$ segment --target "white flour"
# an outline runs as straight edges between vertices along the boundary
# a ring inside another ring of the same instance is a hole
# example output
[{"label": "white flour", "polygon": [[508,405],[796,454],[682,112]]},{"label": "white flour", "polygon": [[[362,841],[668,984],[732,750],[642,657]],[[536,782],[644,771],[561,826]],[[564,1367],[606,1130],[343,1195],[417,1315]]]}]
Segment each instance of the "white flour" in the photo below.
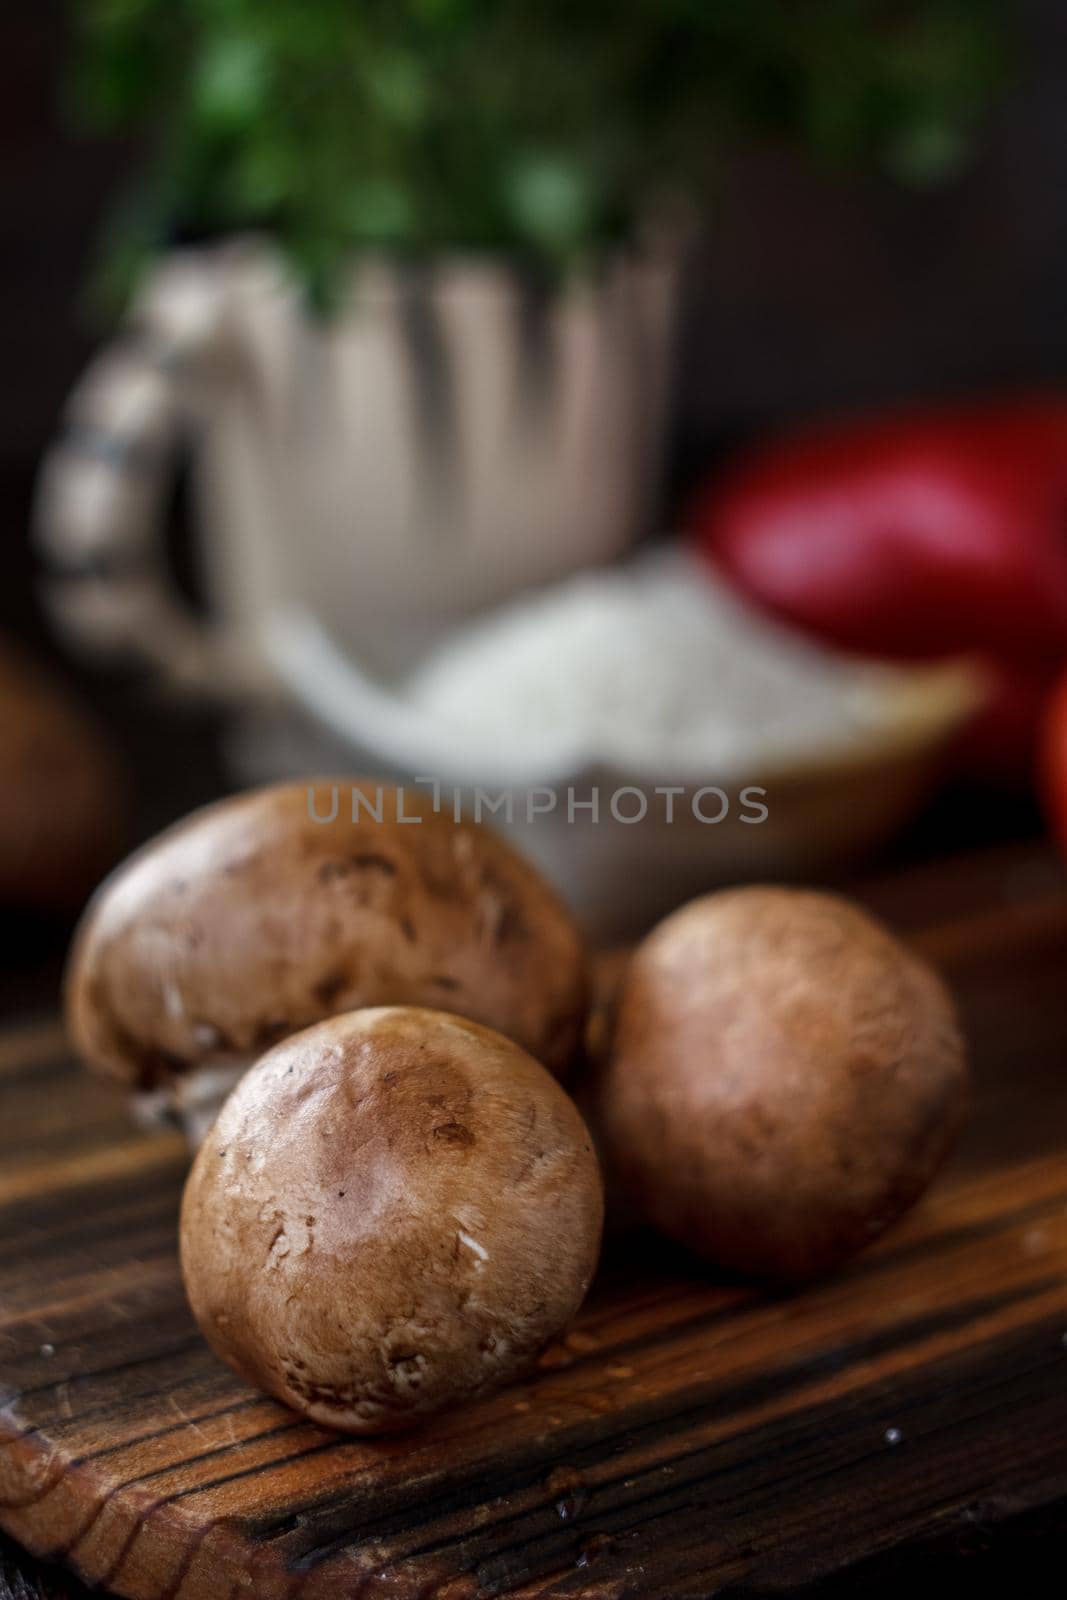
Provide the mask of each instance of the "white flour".
[{"label": "white flour", "polygon": [[583,575],[547,592],[513,603],[454,637],[408,680],[407,695],[418,709],[466,737],[491,742],[502,759],[533,744],[560,739],[583,750],[589,759],[630,771],[748,773],[842,750],[892,724],[897,690],[914,675],[837,655],[756,613],[714,577],[705,563],[675,547],[641,556],[627,567]]}]

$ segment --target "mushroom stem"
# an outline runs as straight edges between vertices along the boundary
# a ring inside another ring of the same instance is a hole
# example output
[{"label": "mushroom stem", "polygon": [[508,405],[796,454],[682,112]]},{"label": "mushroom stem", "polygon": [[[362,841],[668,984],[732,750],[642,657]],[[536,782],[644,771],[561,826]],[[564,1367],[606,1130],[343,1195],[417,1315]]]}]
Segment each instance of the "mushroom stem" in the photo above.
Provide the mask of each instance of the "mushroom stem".
[{"label": "mushroom stem", "polygon": [[133,1113],[137,1124],[148,1131],[165,1127],[178,1127],[183,1133],[194,1155],[206,1137],[231,1091],[252,1064],[254,1057],[204,1063],[170,1085],[139,1091],[133,1095]]}]

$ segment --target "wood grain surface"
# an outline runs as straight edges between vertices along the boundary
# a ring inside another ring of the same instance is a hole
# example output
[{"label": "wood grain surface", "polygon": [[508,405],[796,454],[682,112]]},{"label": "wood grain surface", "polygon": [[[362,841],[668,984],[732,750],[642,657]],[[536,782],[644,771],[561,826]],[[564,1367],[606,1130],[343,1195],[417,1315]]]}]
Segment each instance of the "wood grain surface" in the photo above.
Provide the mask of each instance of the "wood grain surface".
[{"label": "wood grain surface", "polygon": [[780,1590],[862,1571],[872,1558],[1067,1506],[1067,893],[1046,856],[1013,850],[892,881],[869,897],[944,968],[958,993],[975,1056],[978,1093],[968,1131],[950,1170],[909,1219],[845,1272],[800,1294],[780,1296],[714,1278],[692,1261],[643,1236],[615,1237],[590,1300],[571,1333],[548,1351],[531,1379],[394,1442],[348,1440],[302,1421],[244,1386],[207,1351],[185,1308],[175,1254],[175,1220],[186,1156],[178,1139],[133,1130],[122,1097],[71,1063],[53,1022],[7,1031],[0,1051],[0,1523],[30,1551],[62,1561],[91,1583],[143,1600],[334,1600],[338,1597],[578,1596],[606,1600]]}]

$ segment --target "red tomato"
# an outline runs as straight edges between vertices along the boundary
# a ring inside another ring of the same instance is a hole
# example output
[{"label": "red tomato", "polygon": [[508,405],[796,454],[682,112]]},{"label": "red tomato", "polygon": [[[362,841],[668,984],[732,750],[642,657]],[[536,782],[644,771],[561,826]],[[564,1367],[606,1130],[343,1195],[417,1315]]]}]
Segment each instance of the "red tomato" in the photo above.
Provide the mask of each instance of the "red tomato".
[{"label": "red tomato", "polygon": [[1040,785],[1042,797],[1053,832],[1063,847],[1067,850],[1067,676],[1063,676],[1046,705],[1042,724],[1039,755]]}]

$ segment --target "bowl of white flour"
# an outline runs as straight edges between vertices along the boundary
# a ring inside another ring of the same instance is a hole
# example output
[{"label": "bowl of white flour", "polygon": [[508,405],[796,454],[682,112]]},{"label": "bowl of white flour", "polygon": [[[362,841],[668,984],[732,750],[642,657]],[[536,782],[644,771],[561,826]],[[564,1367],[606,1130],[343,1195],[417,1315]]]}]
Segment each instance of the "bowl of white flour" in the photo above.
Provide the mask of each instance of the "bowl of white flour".
[{"label": "bowl of white flour", "polygon": [[813,876],[875,847],[916,808],[934,781],[945,745],[981,701],[981,678],[967,662],[929,668],[889,666],[835,653],[755,612],[688,552],[668,545],[620,567],[580,575],[550,590],[519,598],[441,642],[403,678],[388,685],[368,679],[307,614],[287,613],[273,618],[268,645],[283,680],[370,768],[386,768],[435,787],[442,808],[464,807],[501,827],[540,863],[600,935],[628,933],[703,886],[758,876]]}]

